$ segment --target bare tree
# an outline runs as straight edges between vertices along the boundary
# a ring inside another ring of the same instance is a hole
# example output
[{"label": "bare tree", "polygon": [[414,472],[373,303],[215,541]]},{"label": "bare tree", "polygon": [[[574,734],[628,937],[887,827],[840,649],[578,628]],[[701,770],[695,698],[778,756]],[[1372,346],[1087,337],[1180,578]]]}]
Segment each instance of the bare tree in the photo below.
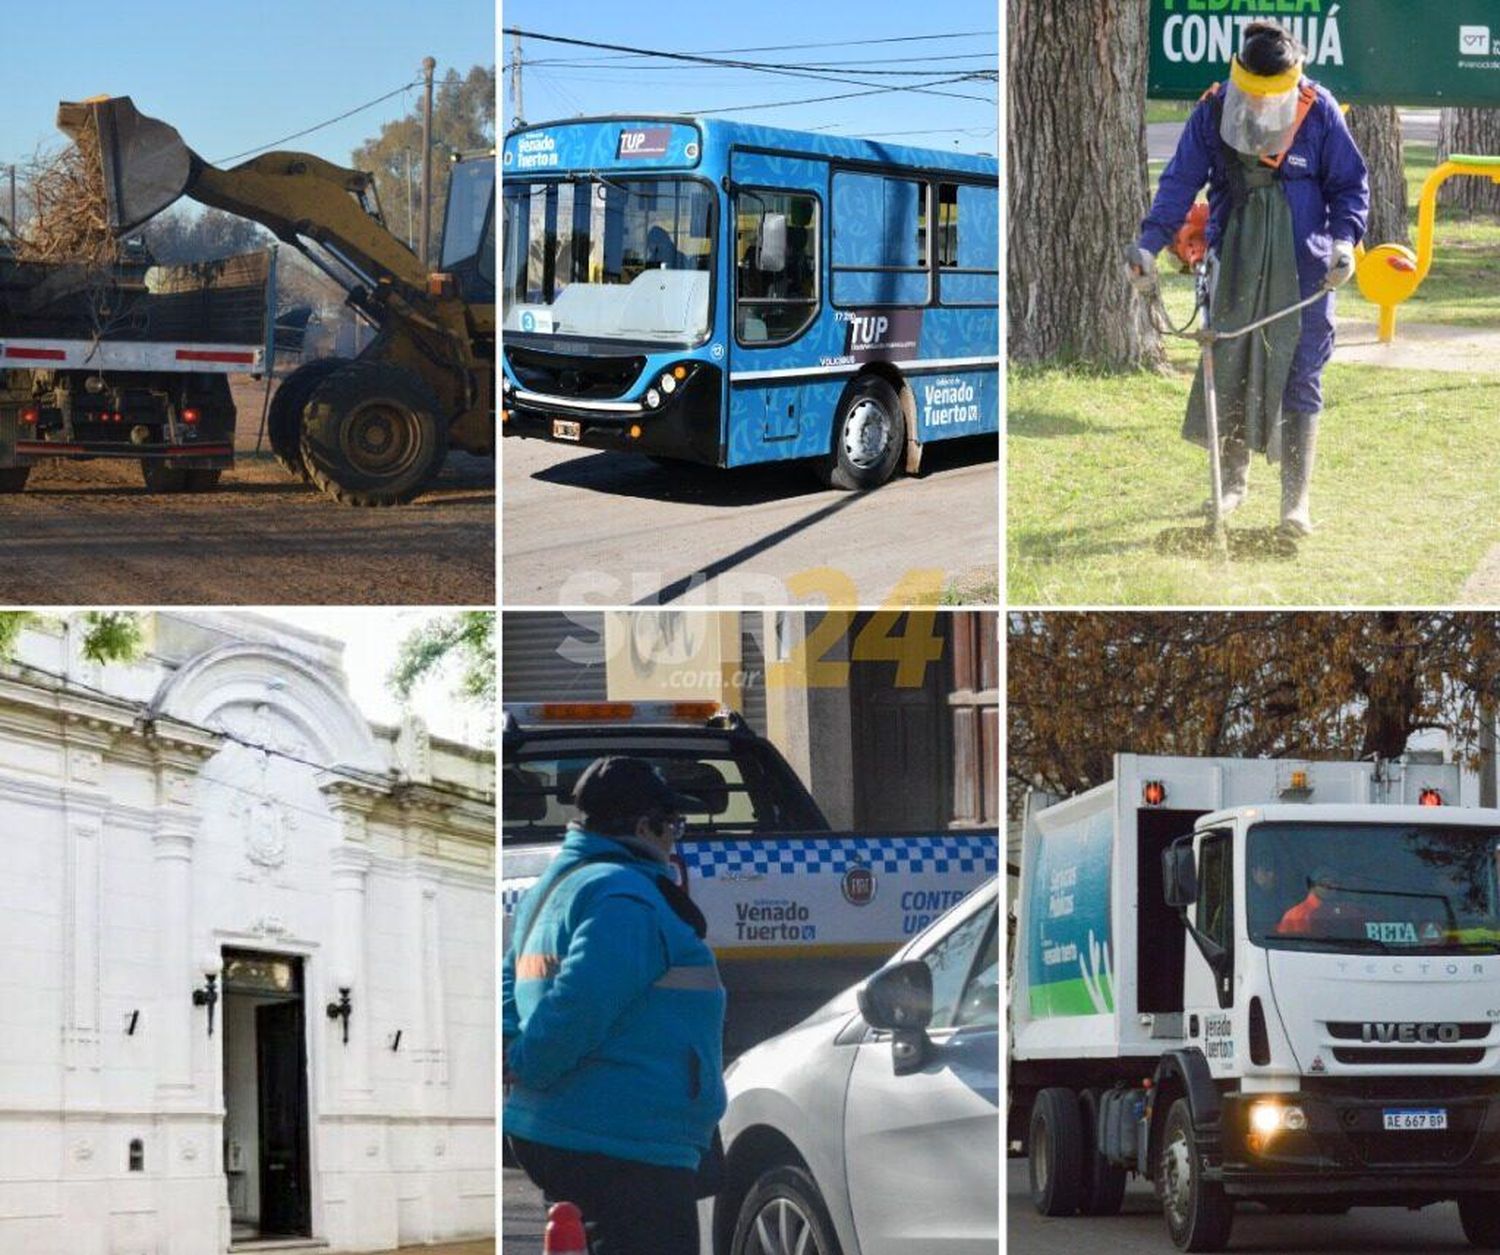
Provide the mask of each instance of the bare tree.
[{"label": "bare tree", "polygon": [[[1474,108],[1441,109],[1437,158],[1440,163],[1455,154],[1486,156],[1500,155],[1500,109]],[[1500,214],[1500,186],[1485,178],[1456,178],[1449,181],[1439,194],[1440,203],[1474,212]]]},{"label": "bare tree", "polygon": [[1392,106],[1357,105],[1349,109],[1348,122],[1352,133],[1368,165],[1370,181],[1370,214],[1365,240],[1371,246],[1386,243],[1410,244],[1403,138],[1398,110]]},{"label": "bare tree", "polygon": [[1049,0],[1008,0],[1009,55],[1007,119],[1009,198],[1008,316],[1010,356],[1015,362],[1074,361],[1116,369],[1160,364],[1163,350],[1144,308],[1125,282],[1120,250],[1135,236],[1149,202],[1144,118],[1149,41],[1147,0],[1076,0],[1064,6]]}]

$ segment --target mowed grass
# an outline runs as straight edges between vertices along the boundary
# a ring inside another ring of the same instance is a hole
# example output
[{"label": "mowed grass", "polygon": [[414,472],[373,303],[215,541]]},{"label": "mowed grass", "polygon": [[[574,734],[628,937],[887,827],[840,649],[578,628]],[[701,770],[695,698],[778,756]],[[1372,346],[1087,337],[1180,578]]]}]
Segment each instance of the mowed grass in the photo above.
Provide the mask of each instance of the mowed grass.
[{"label": "mowed grass", "polygon": [[[1500,426],[1500,376],[1334,364],[1324,375],[1326,401],[1311,500],[1317,531],[1289,553],[1272,539],[1279,512],[1279,469],[1258,456],[1252,465],[1250,501],[1228,521],[1235,555],[1225,564],[1209,547],[1200,508],[1208,495],[1207,453],[1179,436],[1198,349],[1189,343],[1170,341],[1168,372],[1106,375],[1068,369],[1013,369],[1008,376],[1008,602],[1013,605],[1452,604],[1468,574],[1500,539],[1500,461],[1493,452]],[[1500,331],[1500,221],[1440,208],[1433,268],[1416,296],[1401,308],[1398,327],[1429,322]],[[1414,246],[1417,194],[1434,161],[1433,145],[1408,144],[1406,151]],[[1177,326],[1192,308],[1191,281],[1167,276],[1168,315]],[[1379,312],[1350,287],[1340,298],[1340,318],[1374,321]]]}]

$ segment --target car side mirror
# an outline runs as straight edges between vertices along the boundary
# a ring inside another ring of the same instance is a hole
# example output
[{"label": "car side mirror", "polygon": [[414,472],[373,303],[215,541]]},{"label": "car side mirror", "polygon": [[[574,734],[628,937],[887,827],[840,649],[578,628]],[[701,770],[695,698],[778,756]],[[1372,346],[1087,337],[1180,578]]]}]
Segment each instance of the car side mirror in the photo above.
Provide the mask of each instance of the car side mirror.
[{"label": "car side mirror", "polygon": [[927,964],[919,960],[910,960],[883,969],[875,974],[858,990],[857,999],[862,1016],[871,1027],[892,1032],[892,1069],[897,1076],[920,1071],[932,1050],[926,1030],[932,1019],[932,976]]},{"label": "car side mirror", "polygon": [[780,273],[785,269],[787,236],[786,229],[786,215],[777,213],[765,213],[762,218],[757,254],[757,268],[764,273]]},{"label": "car side mirror", "polygon": [[1181,909],[1190,906],[1197,900],[1199,891],[1191,835],[1176,839],[1162,854],[1163,892],[1167,905]]}]

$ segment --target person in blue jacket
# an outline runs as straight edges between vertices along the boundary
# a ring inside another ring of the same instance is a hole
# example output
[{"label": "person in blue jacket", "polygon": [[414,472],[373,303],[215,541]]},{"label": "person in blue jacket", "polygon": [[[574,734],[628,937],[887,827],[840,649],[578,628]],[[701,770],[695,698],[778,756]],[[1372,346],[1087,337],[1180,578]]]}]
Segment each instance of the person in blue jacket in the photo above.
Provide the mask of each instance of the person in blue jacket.
[{"label": "person in blue jacket", "polygon": [[[1369,188],[1366,164],[1331,93],[1302,74],[1304,51],[1292,33],[1272,21],[1247,23],[1228,83],[1210,88],[1192,112],[1135,243],[1125,251],[1132,284],[1149,296],[1156,284],[1156,254],[1176,236],[1203,184],[1208,184],[1211,317],[1213,326],[1230,331],[1328,288],[1326,297],[1262,330],[1215,345],[1224,513],[1239,507],[1246,497],[1252,452],[1282,463],[1281,529],[1293,538],[1310,534],[1309,493],[1322,400],[1321,376],[1334,348],[1333,289],[1350,279],[1368,216]],[[1182,436],[1207,447],[1201,368],[1190,399]]]},{"label": "person in blue jacket", "polygon": [[641,758],[615,756],[596,760],[580,775],[572,795],[582,819],[570,825],[559,854],[517,905],[502,969],[503,1075],[508,1088],[502,1121],[515,1157],[548,1199],[578,1204],[591,1237],[593,1255],[698,1255],[697,1201],[709,1169],[714,1129],[726,1106],[721,1060],[725,998],[702,915],[675,881],[669,859],[688,812],[702,809],[696,800],[674,792],[657,769]]}]

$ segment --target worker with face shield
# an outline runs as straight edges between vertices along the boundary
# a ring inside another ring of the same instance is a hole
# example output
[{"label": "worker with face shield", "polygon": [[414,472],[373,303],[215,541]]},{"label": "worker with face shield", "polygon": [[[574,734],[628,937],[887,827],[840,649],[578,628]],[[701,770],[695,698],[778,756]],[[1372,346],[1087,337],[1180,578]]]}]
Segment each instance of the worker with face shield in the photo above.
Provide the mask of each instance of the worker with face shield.
[{"label": "worker with face shield", "polygon": [[[1232,59],[1229,83],[1210,87],[1190,116],[1136,242],[1125,249],[1129,280],[1146,296],[1156,288],[1156,254],[1177,236],[1199,192],[1207,183],[1210,316],[1213,328],[1232,331],[1348,281],[1355,271],[1355,248],[1365,232],[1369,198],[1367,167],[1330,92],[1303,75],[1303,50],[1293,34],[1274,22],[1256,21],[1245,26],[1240,53]],[[1281,530],[1295,539],[1312,532],[1309,495],[1323,395],[1321,376],[1334,347],[1332,290],[1320,301],[1245,336],[1214,344],[1221,449],[1223,514],[1231,512],[1246,500],[1252,453],[1281,464]],[[1208,446],[1201,365],[1182,431],[1185,440]]]}]

